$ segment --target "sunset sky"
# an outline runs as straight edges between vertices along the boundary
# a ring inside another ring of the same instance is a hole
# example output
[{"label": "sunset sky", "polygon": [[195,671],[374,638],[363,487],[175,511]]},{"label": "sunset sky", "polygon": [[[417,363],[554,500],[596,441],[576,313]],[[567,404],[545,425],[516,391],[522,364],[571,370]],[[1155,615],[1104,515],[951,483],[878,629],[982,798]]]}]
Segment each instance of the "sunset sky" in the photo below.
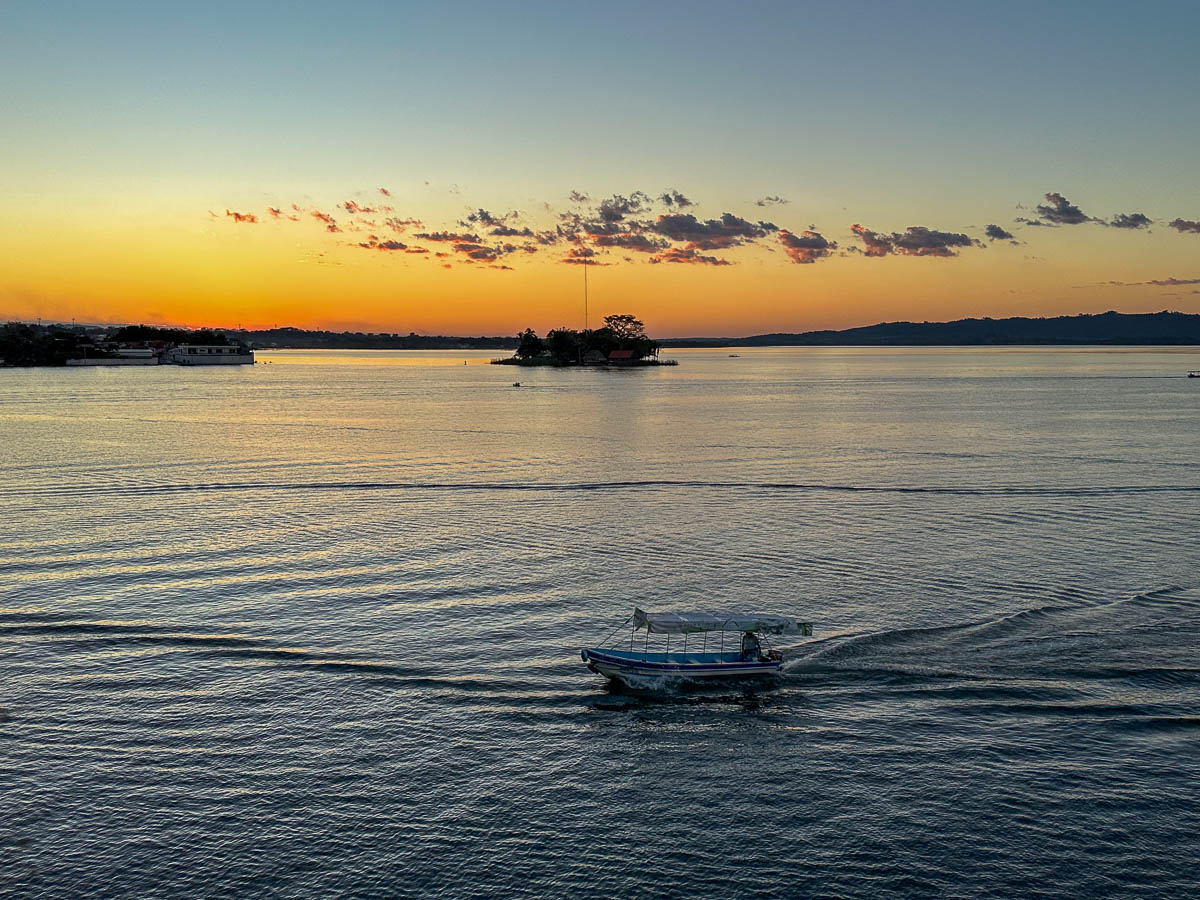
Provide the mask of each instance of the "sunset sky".
[{"label": "sunset sky", "polygon": [[0,37],[2,92],[0,317],[489,334],[582,325],[583,267],[588,264],[592,316],[633,311],[655,336],[734,335],[860,325],[886,320],[1200,309],[1200,4],[1192,3],[544,3],[168,4],[20,3],[6,5]]}]

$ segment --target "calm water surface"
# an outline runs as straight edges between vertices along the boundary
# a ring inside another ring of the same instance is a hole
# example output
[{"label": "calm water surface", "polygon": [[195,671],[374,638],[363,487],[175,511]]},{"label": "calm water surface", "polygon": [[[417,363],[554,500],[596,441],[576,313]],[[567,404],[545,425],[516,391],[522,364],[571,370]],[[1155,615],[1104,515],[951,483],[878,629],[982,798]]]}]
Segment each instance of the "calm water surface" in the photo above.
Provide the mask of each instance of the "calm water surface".
[{"label": "calm water surface", "polygon": [[[1200,888],[1200,383],[1179,376],[1200,366],[1200,353],[1165,350],[773,350],[679,351],[680,367],[623,372],[503,369],[472,353],[264,353],[254,368],[0,371],[0,895],[247,896],[1194,896]],[[577,654],[633,608],[740,607],[795,614],[816,624],[815,638],[796,644],[778,684],[754,694],[727,687],[649,697],[617,694],[584,668]]]}]

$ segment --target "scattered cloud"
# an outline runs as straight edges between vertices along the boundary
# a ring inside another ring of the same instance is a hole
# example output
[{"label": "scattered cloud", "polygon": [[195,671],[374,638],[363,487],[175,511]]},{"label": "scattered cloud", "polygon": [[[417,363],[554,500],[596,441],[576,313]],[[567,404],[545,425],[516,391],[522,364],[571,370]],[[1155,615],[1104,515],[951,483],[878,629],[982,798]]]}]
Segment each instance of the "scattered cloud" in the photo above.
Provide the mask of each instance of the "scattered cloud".
[{"label": "scattered cloud", "polygon": [[651,205],[652,201],[650,197],[641,191],[635,191],[627,197],[622,195],[616,195],[601,201],[597,209],[597,213],[601,220],[609,223],[618,222],[631,215],[635,215],[644,211]]},{"label": "scattered cloud", "polygon": [[341,230],[338,226],[335,219],[330,215],[318,210],[313,210],[309,213],[313,218],[326,224],[326,230],[332,233],[340,232]]},{"label": "scattered cloud", "polygon": [[1153,224],[1151,219],[1147,216],[1141,213],[1123,213],[1115,215],[1111,221],[1107,223],[1109,226],[1124,229],[1137,229],[1148,227]]},{"label": "scattered cloud", "polygon": [[674,242],[687,242],[687,250],[721,250],[740,245],[779,231],[779,227],[769,222],[753,223],[726,211],[719,219],[700,220],[692,214],[662,214],[649,228]]},{"label": "scattered cloud", "polygon": [[[569,244],[567,255],[558,261],[576,265],[611,265],[647,257],[651,263],[730,266],[739,260],[710,254],[755,244],[772,253],[781,249],[793,264],[811,264],[849,252],[875,258],[892,255],[954,257],[964,248],[983,247],[998,240],[1020,245],[1009,228],[993,223],[985,225],[983,241],[960,233],[913,225],[899,232],[877,232],[858,223],[850,227],[859,241],[836,243],[811,226],[795,230],[767,221],[756,221],[727,212],[709,219],[690,210],[698,204],[678,190],[670,189],[653,195],[639,190],[594,200],[586,191],[569,192],[570,207],[534,203],[535,216],[513,211],[501,214],[477,206],[460,221],[442,230],[427,227],[423,219],[399,216],[381,199],[379,203],[343,200],[334,216],[310,205],[268,206],[263,219],[299,221],[310,216],[331,232],[370,233],[365,241],[353,236],[347,245],[380,251],[433,255],[428,249],[407,244],[413,238],[444,246],[447,251],[436,256],[499,268],[504,257],[527,259],[554,245]],[[1150,229],[1156,221],[1144,212],[1117,213],[1107,220],[1089,216],[1059,192],[1048,192],[1029,217],[1013,220],[1032,227],[1058,227],[1091,222],[1128,231]],[[1174,286],[1200,284],[1199,280],[1163,279],[1141,282],[1105,282],[1111,286]],[[1177,218],[1168,224],[1181,233],[1200,234],[1200,221]],[[225,216],[238,223],[258,224],[256,214],[225,209]],[[754,201],[756,207],[785,206],[790,202],[780,195],[766,195]],[[388,188],[378,187],[378,198],[392,197]],[[383,240],[377,235],[390,233],[390,239]],[[334,218],[344,211],[341,224]]]},{"label": "scattered cloud", "polygon": [[1045,222],[1057,225],[1071,225],[1080,224],[1092,221],[1092,218],[1083,213],[1079,207],[1069,202],[1062,194],[1055,192],[1049,192],[1044,195],[1047,204],[1040,204],[1036,206],[1036,211],[1039,217]]},{"label": "scattered cloud", "polygon": [[397,233],[403,233],[410,227],[423,227],[423,223],[420,219],[410,218],[387,217],[384,221],[384,225]]},{"label": "scattered cloud", "polygon": [[678,191],[672,190],[668,190],[659,197],[660,202],[670,208],[687,208],[695,205],[695,203]]},{"label": "scattered cloud", "polygon": [[454,244],[455,252],[462,254],[470,261],[494,261],[503,253],[500,249],[473,242],[461,242]]},{"label": "scattered cloud", "polygon": [[520,237],[537,238],[538,236],[530,227],[517,228],[507,225],[497,225],[490,230],[489,234],[493,236],[504,237]]},{"label": "scattered cloud", "polygon": [[[1176,286],[1195,285],[1200,284],[1200,278],[1184,279],[1169,277],[1169,278],[1130,282],[1113,280],[1099,283],[1103,286],[1128,287],[1141,286]],[[1080,285],[1076,287],[1090,287],[1090,285]]]},{"label": "scattered cloud", "polygon": [[486,227],[502,227],[508,220],[518,218],[517,212],[510,212],[502,216],[496,216],[487,210],[480,207],[477,211],[467,216],[466,220],[458,222],[462,226],[479,225]]},{"label": "scattered cloud", "polygon": [[871,230],[859,224],[855,224],[850,227],[862,240],[865,248],[860,252],[869,257],[882,257],[891,254],[918,256],[949,257],[958,256],[957,248],[983,245],[964,234],[939,231],[922,226],[910,226],[902,233],[883,234]]},{"label": "scattered cloud", "polygon": [[409,249],[407,245],[399,241],[393,240],[380,241],[375,235],[370,235],[367,242],[360,242],[357,246],[367,249],[373,249],[383,251],[406,251]]},{"label": "scattered cloud", "polygon": [[414,234],[417,238],[431,241],[440,242],[479,243],[481,239],[478,234],[468,233],[455,233],[447,231],[434,231],[436,232],[420,233]]},{"label": "scattered cloud", "polygon": [[893,245],[889,239],[857,223],[851,226],[851,230],[860,237],[864,244],[864,249],[860,252],[869,257],[883,257],[893,252]]},{"label": "scattered cloud", "polygon": [[673,247],[651,258],[650,263],[669,263],[724,266],[732,265],[731,261],[712,256],[702,255],[693,249]]},{"label": "scattered cloud", "polygon": [[790,259],[796,264],[813,264],[819,259],[828,258],[834,250],[838,248],[836,242],[830,242],[818,232],[811,230],[806,230],[798,235],[786,230],[780,229],[779,234],[779,240]]},{"label": "scattered cloud", "polygon": [[571,248],[566,257],[560,259],[561,263],[576,265],[603,266],[609,264],[600,262],[596,258],[596,253],[592,248],[584,246],[577,246]]},{"label": "scattered cloud", "polygon": [[622,233],[594,235],[593,240],[597,246],[606,247],[616,247],[648,253],[654,253],[668,248],[669,244],[666,240],[641,233],[621,232]]}]

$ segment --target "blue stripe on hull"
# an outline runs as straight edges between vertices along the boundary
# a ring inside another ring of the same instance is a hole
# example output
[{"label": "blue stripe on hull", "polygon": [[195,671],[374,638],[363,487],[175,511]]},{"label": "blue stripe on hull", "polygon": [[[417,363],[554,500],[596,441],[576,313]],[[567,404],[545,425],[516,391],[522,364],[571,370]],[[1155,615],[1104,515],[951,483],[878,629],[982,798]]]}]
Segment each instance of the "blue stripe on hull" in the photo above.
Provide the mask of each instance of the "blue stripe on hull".
[{"label": "blue stripe on hull", "polygon": [[615,678],[625,675],[652,677],[674,676],[683,677],[712,677],[763,676],[777,673],[782,665],[781,661],[760,662],[756,661],[700,662],[659,662],[618,656],[598,650],[590,649],[586,651],[586,658],[592,668],[608,677]]}]

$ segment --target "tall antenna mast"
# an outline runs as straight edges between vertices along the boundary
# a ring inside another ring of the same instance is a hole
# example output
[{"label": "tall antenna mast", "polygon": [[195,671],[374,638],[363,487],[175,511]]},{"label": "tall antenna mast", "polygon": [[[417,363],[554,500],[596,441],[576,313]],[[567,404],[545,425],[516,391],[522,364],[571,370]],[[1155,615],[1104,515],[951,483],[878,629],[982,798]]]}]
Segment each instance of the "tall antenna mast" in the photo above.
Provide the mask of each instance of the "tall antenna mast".
[{"label": "tall antenna mast", "polygon": [[585,317],[585,326],[584,330],[588,331],[588,276],[587,274],[589,266],[588,261],[585,259],[583,267],[584,271]]}]

